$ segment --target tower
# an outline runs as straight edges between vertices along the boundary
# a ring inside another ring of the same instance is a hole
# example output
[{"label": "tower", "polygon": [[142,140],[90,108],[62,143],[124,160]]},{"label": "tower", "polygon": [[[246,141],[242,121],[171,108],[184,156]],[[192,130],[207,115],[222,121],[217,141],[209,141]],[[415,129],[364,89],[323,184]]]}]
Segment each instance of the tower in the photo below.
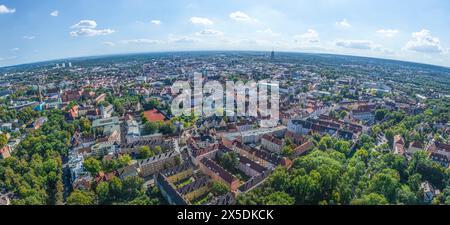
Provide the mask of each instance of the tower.
[{"label": "tower", "polygon": [[275,59],[275,53],[273,49],[271,52],[271,54],[270,59],[273,60]]}]

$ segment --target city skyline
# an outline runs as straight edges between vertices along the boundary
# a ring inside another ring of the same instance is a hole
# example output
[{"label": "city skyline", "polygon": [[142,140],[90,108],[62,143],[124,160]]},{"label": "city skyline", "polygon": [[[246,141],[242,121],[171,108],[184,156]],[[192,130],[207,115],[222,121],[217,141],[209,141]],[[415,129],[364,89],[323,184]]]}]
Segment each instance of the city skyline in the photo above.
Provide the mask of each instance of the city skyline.
[{"label": "city skyline", "polygon": [[[160,2],[136,0],[132,1],[119,0],[90,2],[83,0],[69,4],[56,1],[46,1],[32,2],[6,0],[0,2],[0,26],[4,35],[0,35],[0,67],[57,59],[87,56],[146,52],[220,50],[269,51],[273,48],[277,51],[338,54],[393,59],[445,66],[450,66],[450,32],[446,27],[450,18],[450,3],[440,0],[424,1],[354,1],[350,0],[340,1],[333,0],[309,1],[229,1],[225,6],[217,7],[217,3],[209,1],[173,1]],[[408,3],[408,11],[402,6]]]}]

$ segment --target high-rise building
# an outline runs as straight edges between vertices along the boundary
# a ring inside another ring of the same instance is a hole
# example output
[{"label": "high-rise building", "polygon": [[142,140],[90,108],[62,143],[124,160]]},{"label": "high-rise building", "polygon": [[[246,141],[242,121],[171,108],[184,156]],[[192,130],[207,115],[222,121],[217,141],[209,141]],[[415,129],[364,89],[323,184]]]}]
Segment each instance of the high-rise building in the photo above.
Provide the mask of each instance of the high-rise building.
[{"label": "high-rise building", "polygon": [[273,49],[271,53],[270,59],[273,60],[275,59],[275,53]]}]

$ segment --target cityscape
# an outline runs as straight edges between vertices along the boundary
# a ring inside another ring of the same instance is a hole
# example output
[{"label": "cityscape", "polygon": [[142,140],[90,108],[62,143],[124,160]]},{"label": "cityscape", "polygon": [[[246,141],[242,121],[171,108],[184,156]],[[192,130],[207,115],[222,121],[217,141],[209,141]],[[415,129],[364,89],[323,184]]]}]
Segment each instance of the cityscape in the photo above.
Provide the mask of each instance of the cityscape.
[{"label": "cityscape", "polygon": [[[39,58],[23,58],[22,48],[40,48],[39,44],[2,51],[0,58],[0,205],[301,205],[450,205],[450,73],[448,51],[449,42],[441,41],[428,30],[420,27],[403,49],[393,55],[371,42],[341,40],[334,43],[335,50],[319,49],[319,35],[312,28],[299,38],[316,49],[289,49],[277,40],[263,41],[257,49],[245,44],[235,47],[205,44],[204,48],[196,46],[206,42],[183,39],[187,49],[175,47],[180,43],[149,39],[108,40],[104,38],[119,32],[118,28],[98,28],[95,20],[79,20],[64,33],[72,38],[96,38],[110,49],[117,45],[144,44],[141,51],[99,51],[94,54],[68,41],[60,56],[49,50]],[[12,1],[0,2],[0,28],[5,17],[18,16],[24,3],[13,5]],[[263,23],[264,19],[239,11],[230,11],[230,19],[247,23]],[[186,23],[209,27],[220,17],[204,18],[192,16]],[[195,37],[200,39],[203,33],[225,39],[226,31],[202,28]],[[54,7],[46,15],[52,19],[64,16],[64,10]],[[154,18],[148,25],[163,26],[172,22]],[[350,29],[350,18],[331,25]],[[20,44],[5,37],[0,38],[10,48]],[[402,31],[384,30],[383,34],[391,37]],[[30,42],[43,38],[36,35],[20,40]],[[357,53],[336,50],[341,48],[353,48]],[[198,13],[198,3],[187,8]],[[147,49],[149,45],[159,45],[163,48]],[[272,37],[279,37],[271,30],[265,30]],[[430,1],[434,4],[449,4],[445,1]],[[62,44],[55,40],[56,49]]]}]

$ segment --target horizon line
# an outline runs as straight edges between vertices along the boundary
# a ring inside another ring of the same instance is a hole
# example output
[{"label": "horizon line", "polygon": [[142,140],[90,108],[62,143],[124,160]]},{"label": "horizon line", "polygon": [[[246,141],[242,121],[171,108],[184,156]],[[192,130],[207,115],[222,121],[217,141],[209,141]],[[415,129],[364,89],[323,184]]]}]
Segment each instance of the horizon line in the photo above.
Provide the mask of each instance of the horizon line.
[{"label": "horizon line", "polygon": [[[85,58],[103,57],[114,56],[118,56],[146,54],[167,53],[177,53],[200,52],[248,52],[263,53],[265,52],[269,53],[272,51],[256,50],[164,50],[160,51],[152,51],[132,52],[128,52],[105,54],[77,56],[59,58],[37,61],[10,65],[4,66],[0,66],[0,70],[10,68],[23,66],[35,64],[40,64],[54,62],[54,61],[77,60]],[[330,53],[307,52],[297,51],[279,51],[271,50],[280,53],[308,54],[317,55],[323,55],[342,56],[351,57],[372,59],[399,62],[415,64],[427,66],[439,67],[441,68],[450,69],[450,66],[427,63],[397,59],[385,58],[370,56],[352,55],[348,54]]]}]

